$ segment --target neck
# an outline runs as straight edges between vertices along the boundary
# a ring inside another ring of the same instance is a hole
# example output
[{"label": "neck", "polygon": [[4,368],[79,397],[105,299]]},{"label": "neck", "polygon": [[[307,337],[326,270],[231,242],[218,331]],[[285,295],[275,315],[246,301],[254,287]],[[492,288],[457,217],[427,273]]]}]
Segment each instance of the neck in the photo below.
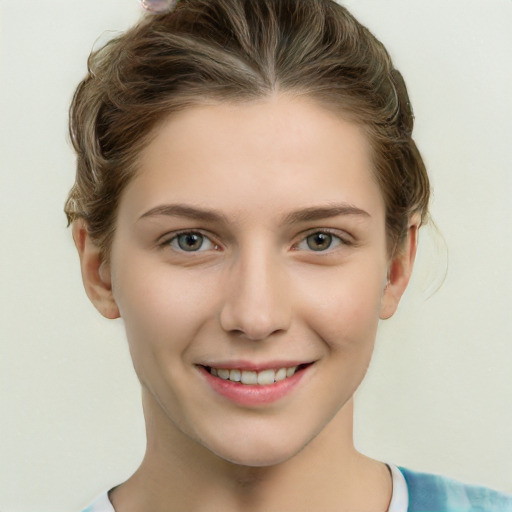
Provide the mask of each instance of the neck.
[{"label": "neck", "polygon": [[194,511],[211,510],[213,503],[216,510],[254,512],[273,510],[286,511],[317,510],[351,510],[386,511],[391,497],[391,481],[385,465],[369,459],[356,451],[353,444],[353,404],[350,400],[315,438],[299,452],[287,460],[271,466],[251,467],[232,463],[217,456],[173,426],[169,429],[169,421],[151,398],[145,397],[145,411],[148,442],[145,457],[140,467],[129,480],[111,492],[110,497],[117,512],[139,512],[149,510],[153,512]]}]

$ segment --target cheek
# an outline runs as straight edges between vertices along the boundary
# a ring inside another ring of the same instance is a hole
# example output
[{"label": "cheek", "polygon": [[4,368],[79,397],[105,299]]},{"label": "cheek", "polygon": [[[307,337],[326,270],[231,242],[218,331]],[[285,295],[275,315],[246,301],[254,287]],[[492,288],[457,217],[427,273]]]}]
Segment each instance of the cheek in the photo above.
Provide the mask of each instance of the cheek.
[{"label": "cheek", "polygon": [[195,279],[187,272],[173,272],[170,266],[156,266],[153,270],[150,265],[137,264],[133,265],[124,264],[119,266],[113,276],[113,288],[115,298],[125,325],[128,341],[134,357],[140,352],[145,353],[150,349],[153,354],[162,353],[172,347],[173,353],[185,351],[195,334],[212,316],[211,296],[208,292],[209,284],[203,280]]},{"label": "cheek", "polygon": [[379,316],[384,284],[385,269],[375,266],[362,269],[348,268],[341,268],[335,275],[331,274],[321,281],[317,281],[316,292],[304,290],[300,292],[307,299],[302,306],[304,313],[308,317],[308,322],[321,337],[332,351],[341,351],[345,352],[364,351],[366,347],[372,347],[374,342],[379,321]]}]

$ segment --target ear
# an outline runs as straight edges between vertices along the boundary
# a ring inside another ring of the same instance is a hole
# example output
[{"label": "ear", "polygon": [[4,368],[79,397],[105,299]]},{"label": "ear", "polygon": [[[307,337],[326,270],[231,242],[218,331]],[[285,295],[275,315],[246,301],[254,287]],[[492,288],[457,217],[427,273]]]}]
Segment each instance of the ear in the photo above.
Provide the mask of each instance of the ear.
[{"label": "ear", "polygon": [[389,263],[387,283],[382,297],[380,315],[380,319],[388,319],[394,314],[398,306],[400,300],[409,282],[411,276],[417,249],[418,235],[418,231],[420,224],[420,220],[416,215],[411,221],[408,227],[407,237],[402,246],[396,253]]},{"label": "ear", "polygon": [[110,267],[107,262],[102,261],[100,248],[91,240],[86,223],[83,219],[79,219],[73,222],[72,231],[74,242],[79,254],[83,282],[85,290],[89,298],[98,311],[105,317],[109,319],[115,319],[120,317],[120,313],[112,292]]}]

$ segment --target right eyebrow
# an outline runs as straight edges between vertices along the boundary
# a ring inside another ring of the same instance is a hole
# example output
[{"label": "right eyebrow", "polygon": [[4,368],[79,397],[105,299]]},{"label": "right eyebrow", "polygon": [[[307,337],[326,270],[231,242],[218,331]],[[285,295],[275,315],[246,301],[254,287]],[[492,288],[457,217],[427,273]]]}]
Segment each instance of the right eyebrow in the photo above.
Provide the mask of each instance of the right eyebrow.
[{"label": "right eyebrow", "polygon": [[210,222],[227,222],[227,218],[222,214],[214,210],[190,206],[191,205],[177,204],[164,204],[152,208],[140,216],[138,220],[145,218],[157,216],[166,216],[181,217]]}]

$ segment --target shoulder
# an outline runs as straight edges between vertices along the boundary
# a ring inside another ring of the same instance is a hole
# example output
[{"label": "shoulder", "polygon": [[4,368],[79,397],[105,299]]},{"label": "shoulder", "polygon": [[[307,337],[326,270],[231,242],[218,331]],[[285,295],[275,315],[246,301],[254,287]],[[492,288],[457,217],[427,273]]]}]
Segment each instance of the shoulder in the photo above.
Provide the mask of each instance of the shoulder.
[{"label": "shoulder", "polygon": [[104,493],[90,505],[81,512],[115,512],[115,511],[108,497],[108,493]]},{"label": "shoulder", "polygon": [[455,480],[437,475],[412,471],[408,469],[399,467],[406,481],[409,495],[409,512],[512,512],[512,495],[501,493],[484,487],[464,484]]}]

